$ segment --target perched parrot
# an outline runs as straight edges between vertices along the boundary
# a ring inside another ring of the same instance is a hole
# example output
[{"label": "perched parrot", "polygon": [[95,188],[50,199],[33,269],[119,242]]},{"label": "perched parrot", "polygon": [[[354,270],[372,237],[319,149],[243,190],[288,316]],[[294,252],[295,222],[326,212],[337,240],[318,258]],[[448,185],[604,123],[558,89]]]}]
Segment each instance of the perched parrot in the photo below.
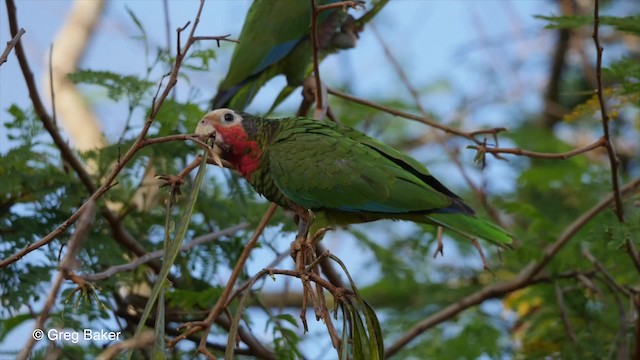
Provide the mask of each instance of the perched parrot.
[{"label": "perched parrot", "polygon": [[[245,109],[262,86],[269,80],[277,75],[284,74],[287,79],[287,85],[278,96],[274,107],[291,93],[295,87],[299,86],[310,72],[313,57],[310,35],[311,5],[309,0],[255,0],[249,10],[239,38],[239,43],[235,48],[227,75],[219,85],[218,92],[212,102],[212,108],[231,107],[237,109]],[[318,17],[318,37],[320,57],[341,49],[354,48],[363,23],[373,17],[388,0],[378,2],[370,11],[357,21],[340,8],[332,9],[321,12]],[[339,0],[318,0],[316,4],[321,5],[332,3]]]},{"label": "perched parrot", "polygon": [[302,118],[267,119],[223,108],[208,112],[197,125],[196,134],[215,133],[215,151],[232,164],[253,187],[270,201],[304,216],[310,210],[315,217],[311,226],[310,235],[322,227],[367,222],[382,219],[405,220],[441,226],[469,238],[480,238],[503,246],[512,243],[512,237],[497,226],[474,216],[474,211],[428,172],[424,166],[414,159],[354,129],[331,122]]}]

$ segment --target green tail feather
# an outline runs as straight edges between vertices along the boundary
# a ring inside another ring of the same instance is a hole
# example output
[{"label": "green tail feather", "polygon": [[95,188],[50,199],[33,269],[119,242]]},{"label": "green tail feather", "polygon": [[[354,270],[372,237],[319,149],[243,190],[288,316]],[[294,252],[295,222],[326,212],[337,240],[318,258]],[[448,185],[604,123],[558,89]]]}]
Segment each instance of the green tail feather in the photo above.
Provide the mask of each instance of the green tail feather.
[{"label": "green tail feather", "polygon": [[509,247],[513,240],[512,236],[496,225],[492,223],[473,216],[459,214],[435,213],[435,214],[426,215],[430,222],[439,225],[456,232],[466,237],[484,239],[502,247]]}]

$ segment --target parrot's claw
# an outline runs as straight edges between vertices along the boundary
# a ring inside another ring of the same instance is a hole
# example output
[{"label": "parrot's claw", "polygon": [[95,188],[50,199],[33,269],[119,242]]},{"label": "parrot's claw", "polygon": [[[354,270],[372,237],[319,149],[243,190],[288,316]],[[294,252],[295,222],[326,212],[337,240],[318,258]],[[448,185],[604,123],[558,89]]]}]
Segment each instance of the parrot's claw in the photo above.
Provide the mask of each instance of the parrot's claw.
[{"label": "parrot's claw", "polygon": [[180,187],[186,182],[182,177],[175,175],[157,175],[154,177],[162,182],[159,188],[169,187],[171,194],[175,196],[177,195],[181,195]]}]

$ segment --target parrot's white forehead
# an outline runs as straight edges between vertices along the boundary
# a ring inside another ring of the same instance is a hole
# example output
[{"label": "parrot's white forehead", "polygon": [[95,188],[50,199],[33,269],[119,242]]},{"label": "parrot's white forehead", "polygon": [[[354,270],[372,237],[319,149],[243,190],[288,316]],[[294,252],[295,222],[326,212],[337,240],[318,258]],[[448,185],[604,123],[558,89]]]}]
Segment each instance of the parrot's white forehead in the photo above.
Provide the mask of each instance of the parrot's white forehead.
[{"label": "parrot's white forehead", "polygon": [[226,108],[221,108],[210,111],[204,116],[204,118],[212,120],[215,120],[219,122],[223,119],[226,114],[231,114],[235,117],[242,117],[238,114],[237,114],[234,110]]}]

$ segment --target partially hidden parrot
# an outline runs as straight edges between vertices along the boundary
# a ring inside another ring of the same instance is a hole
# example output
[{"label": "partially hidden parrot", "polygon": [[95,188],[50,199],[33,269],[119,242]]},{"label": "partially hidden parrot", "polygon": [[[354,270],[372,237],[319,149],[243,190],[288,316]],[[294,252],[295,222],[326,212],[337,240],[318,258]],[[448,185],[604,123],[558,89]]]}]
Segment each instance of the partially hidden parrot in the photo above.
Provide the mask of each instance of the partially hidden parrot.
[{"label": "partially hidden parrot", "polygon": [[256,117],[243,112],[222,108],[207,113],[197,125],[196,134],[215,133],[214,150],[224,159],[231,163],[256,190],[270,201],[302,215],[311,211],[314,217],[309,234],[327,226],[339,226],[385,219],[404,220],[440,226],[471,239],[480,238],[502,246],[508,246],[513,238],[501,228],[474,215],[474,211],[460,198],[429,173],[426,167],[416,160],[356,130],[333,122],[303,118],[272,119]]},{"label": "partially hidden parrot", "polygon": [[[288,84],[281,92],[272,108],[287,97],[296,87],[300,85],[310,72],[313,54],[310,36],[311,4],[309,0],[255,0],[249,10],[231,60],[230,67],[225,78],[219,84],[218,91],[212,102],[212,108],[229,107],[242,110],[246,108],[263,85],[276,75],[285,74]],[[318,16],[318,40],[320,57],[341,49],[353,48],[356,44],[358,35],[364,22],[369,20],[389,0],[382,0],[360,19],[356,20],[340,8],[323,11]],[[318,5],[333,3],[339,0],[317,0]]]}]

